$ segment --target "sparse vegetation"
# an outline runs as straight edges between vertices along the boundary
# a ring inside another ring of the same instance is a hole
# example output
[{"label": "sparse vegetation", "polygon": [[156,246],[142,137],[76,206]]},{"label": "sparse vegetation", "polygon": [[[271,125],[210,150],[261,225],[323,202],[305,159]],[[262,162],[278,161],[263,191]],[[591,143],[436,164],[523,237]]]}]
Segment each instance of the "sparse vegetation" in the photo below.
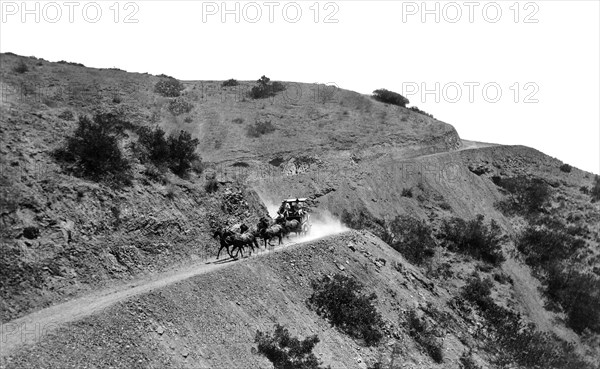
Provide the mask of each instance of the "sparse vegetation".
[{"label": "sparse vegetation", "polygon": [[406,324],[408,329],[408,333],[436,363],[442,363],[444,359],[442,345],[436,336],[434,328],[423,318],[418,316],[416,310],[412,309],[406,313]]},{"label": "sparse vegetation", "polygon": [[489,225],[484,224],[484,215],[478,215],[475,219],[468,221],[455,217],[449,220],[445,220],[441,227],[440,238],[442,239],[443,245],[452,251],[456,251],[470,255],[476,259],[485,261],[495,265],[502,263],[505,259],[502,253],[502,249],[501,244],[502,240],[500,227],[493,219]]},{"label": "sparse vegetation", "polygon": [[239,84],[237,80],[233,79],[228,79],[230,80],[227,80],[222,83],[222,87],[231,87],[238,86]]},{"label": "sparse vegetation", "polygon": [[388,234],[384,237],[384,241],[404,256],[412,263],[420,265],[427,259],[434,255],[435,241],[433,237],[431,228],[424,222],[410,216],[398,216],[390,223]]},{"label": "sparse vegetation", "polygon": [[257,331],[255,337],[255,342],[257,345],[256,352],[266,357],[273,365],[274,369],[322,369],[321,364],[317,358],[312,352],[314,348],[318,343],[319,339],[317,335],[310,336],[302,340],[291,336],[287,328],[277,324],[273,334]]},{"label": "sparse vegetation", "polygon": [[285,90],[286,88],[282,83],[278,82],[273,82],[271,83],[269,78],[263,75],[257,82],[257,85],[252,88],[249,94],[253,99],[259,99],[266,98],[274,96],[279,92]]},{"label": "sparse vegetation", "polygon": [[401,194],[402,197],[405,197],[412,198],[413,195],[412,190],[411,188],[403,188]]},{"label": "sparse vegetation", "polygon": [[494,357],[494,364],[503,367],[508,367],[512,363],[524,368],[536,369],[541,368],[553,368],[557,369],[568,368],[592,368],[587,363],[579,358],[572,344],[565,342],[553,334],[536,331],[534,325],[524,323],[519,314],[496,304],[491,297],[492,282],[488,279],[483,280],[475,274],[464,288],[461,294],[462,298],[476,306],[486,321],[487,338],[486,345],[487,349]]},{"label": "sparse vegetation", "polygon": [[247,126],[247,135],[250,137],[257,138],[265,134],[271,133],[275,131],[276,129],[271,122],[271,120],[259,120],[257,119],[254,124]]},{"label": "sparse vegetation", "polygon": [[551,304],[555,304],[554,308],[560,306],[567,316],[567,325],[580,334],[587,328],[596,333],[600,333],[600,279],[590,274],[576,270],[564,262],[572,259],[580,249],[585,248],[585,241],[569,233],[570,228],[566,227],[559,221],[547,218],[542,218],[535,224],[529,225],[518,238],[516,243],[517,249],[525,255],[525,262],[533,268],[540,276],[544,289],[544,293],[549,299]]},{"label": "sparse vegetation", "polygon": [[131,179],[130,164],[123,155],[119,146],[119,137],[125,128],[131,124],[123,120],[115,114],[109,113],[107,114],[98,114],[91,120],[86,116],[80,117],[77,128],[72,136],[67,138],[66,146],[55,151],[54,155],[60,162],[71,165],[68,169],[76,175],[99,181],[105,181],[117,185],[129,183]]},{"label": "sparse vegetation", "polygon": [[405,97],[398,93],[384,89],[378,89],[373,92],[373,98],[376,100],[381,102],[399,106],[404,107],[409,104],[409,100]]},{"label": "sparse vegetation", "polygon": [[423,115],[427,116],[431,118],[434,118],[433,115],[426,112],[420,109],[416,106],[412,106],[411,108],[410,106],[410,110]]},{"label": "sparse vegetation", "polygon": [[244,121],[244,119],[239,117],[237,118],[235,118],[231,121],[234,123],[238,124],[242,124]]},{"label": "sparse vegetation", "polygon": [[530,179],[524,176],[520,176],[512,178],[506,178],[494,177],[493,180],[495,184],[504,189],[510,194],[510,198],[504,200],[497,204],[498,208],[507,214],[517,213],[518,214],[529,215],[536,214],[543,211],[544,207],[548,204],[551,195],[551,191],[547,183],[541,179],[537,178]]},{"label": "sparse vegetation", "polygon": [[177,116],[186,113],[188,113],[193,109],[194,105],[182,98],[176,98],[169,101],[167,109],[174,115]]},{"label": "sparse vegetation", "polygon": [[182,83],[178,80],[171,77],[165,76],[165,78],[161,78],[156,84],[154,88],[155,92],[165,97],[176,97],[180,96],[181,91],[184,91],[184,87]]},{"label": "sparse vegetation", "polygon": [[368,346],[377,344],[383,337],[382,331],[383,323],[382,317],[373,304],[377,297],[374,293],[366,296],[363,292],[363,286],[356,279],[340,274],[336,274],[331,278],[326,276],[319,280],[313,280],[312,285],[314,292],[308,300],[309,305],[319,315],[327,319],[333,325],[353,338],[362,339]]}]

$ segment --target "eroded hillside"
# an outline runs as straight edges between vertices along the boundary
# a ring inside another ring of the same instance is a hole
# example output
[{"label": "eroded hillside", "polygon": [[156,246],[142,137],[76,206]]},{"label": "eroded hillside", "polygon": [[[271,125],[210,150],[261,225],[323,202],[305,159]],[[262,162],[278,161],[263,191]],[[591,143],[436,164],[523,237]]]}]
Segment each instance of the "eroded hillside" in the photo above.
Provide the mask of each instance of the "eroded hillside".
[{"label": "eroded hillside", "polygon": [[[279,321],[301,338],[316,333],[321,341],[314,350],[331,367],[365,367],[400,353],[407,367],[458,367],[465,353],[483,367],[510,365],[533,368],[553,351],[568,355],[544,366],[559,368],[583,367],[577,356],[585,357],[591,368],[598,355],[600,251],[600,202],[593,202],[594,176],[530,148],[462,141],[452,126],[406,108],[387,104],[354,92],[322,85],[285,83],[286,89],[267,98],[253,99],[247,94],[257,82],[242,82],[229,88],[218,81],[185,81],[176,97],[162,96],[155,86],[168,77],[128,73],[2,54],[0,70],[3,95],[1,103],[2,169],[2,303],[0,307],[3,323],[56,304],[185,266],[198,265],[216,254],[219,242],[211,237],[218,225],[253,224],[286,197],[307,197],[315,220],[336,217],[350,227],[363,230],[299,245],[274,253],[236,262],[232,266],[131,298],[58,329],[35,344],[12,351],[3,366],[64,366],[181,367],[268,367],[268,361],[252,352],[255,329],[268,330]],[[120,149],[132,164],[131,184],[118,187],[73,175],[53,154],[76,129],[79,117],[115,111],[128,122],[120,141]],[[386,320],[385,338],[380,346],[369,348],[331,327],[306,306],[312,279],[337,273],[353,276],[378,296],[377,307]],[[157,176],[136,152],[140,128],[157,126],[172,134],[184,130],[199,140],[197,151],[203,162],[183,179],[167,170]],[[449,224],[457,218],[473,223],[478,214],[484,215],[484,225],[493,220],[499,229],[478,246],[493,244],[501,250],[504,260],[493,264],[448,242]],[[427,318],[442,345],[444,361],[437,364],[416,342],[403,320],[410,309]],[[432,247],[427,252],[417,249],[419,263],[405,258],[407,240],[393,222],[407,218],[424,221]],[[492,303],[485,298],[473,299],[470,311],[457,302],[470,282],[490,277]],[[497,353],[492,343],[504,334],[524,340],[520,348],[536,344],[535,357],[506,343]],[[515,325],[533,323],[537,332],[546,332],[549,336],[527,336],[500,324],[495,313]],[[24,73],[14,71],[22,60],[28,67]],[[575,345],[572,353],[559,340]]]}]

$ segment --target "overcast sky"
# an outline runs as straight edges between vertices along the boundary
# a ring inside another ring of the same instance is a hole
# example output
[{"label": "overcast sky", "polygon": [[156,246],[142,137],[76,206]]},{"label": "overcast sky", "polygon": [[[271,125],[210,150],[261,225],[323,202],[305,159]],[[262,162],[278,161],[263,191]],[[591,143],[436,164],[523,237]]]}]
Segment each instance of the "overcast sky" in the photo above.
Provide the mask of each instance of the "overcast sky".
[{"label": "overcast sky", "polygon": [[453,125],[464,139],[530,146],[582,169],[600,174],[600,7],[598,1],[569,1],[426,1],[359,1],[235,2],[169,1],[27,2],[25,10],[19,1],[1,1],[0,51],[39,57],[52,61],[64,60],[82,63],[91,67],[116,67],[133,72],[163,73],[185,80],[257,79],[264,74],[275,80],[324,83],[333,83],[342,88],[368,93],[380,87],[403,93],[416,106]]}]

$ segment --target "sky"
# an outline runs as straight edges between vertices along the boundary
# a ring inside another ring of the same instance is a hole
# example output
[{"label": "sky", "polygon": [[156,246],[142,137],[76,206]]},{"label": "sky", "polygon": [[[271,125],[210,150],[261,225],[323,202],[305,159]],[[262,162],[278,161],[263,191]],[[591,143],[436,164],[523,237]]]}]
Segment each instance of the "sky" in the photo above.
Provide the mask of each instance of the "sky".
[{"label": "sky", "polygon": [[0,51],[39,57],[51,61],[66,60],[100,68],[116,67],[131,72],[163,73],[184,80],[255,80],[265,74],[273,80],[329,84],[367,94],[376,89],[384,88],[401,93],[415,106],[454,126],[463,139],[530,146],[583,170],[600,173],[600,2],[595,0],[581,1],[295,1],[114,1],[101,1],[0,1]]}]

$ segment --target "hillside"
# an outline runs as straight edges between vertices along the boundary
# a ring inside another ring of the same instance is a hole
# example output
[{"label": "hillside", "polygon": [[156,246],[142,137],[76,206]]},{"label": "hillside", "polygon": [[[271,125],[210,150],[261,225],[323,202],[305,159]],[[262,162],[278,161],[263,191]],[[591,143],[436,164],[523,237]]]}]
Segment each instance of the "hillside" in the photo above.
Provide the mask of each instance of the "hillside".
[{"label": "hillside", "polygon": [[[19,340],[2,352],[2,367],[207,367],[269,367],[268,361],[252,352],[256,330],[272,330],[273,324],[282,322],[299,338],[316,333],[321,341],[314,350],[324,363],[333,367],[367,367],[398,348],[406,368],[459,367],[460,356],[469,351],[481,367],[501,367],[490,343],[500,332],[483,310],[461,310],[456,303],[474,274],[490,278],[493,304],[507,309],[549,336],[547,345],[572,358],[549,367],[583,367],[575,356],[584,357],[590,367],[599,356],[600,296],[594,286],[600,286],[600,203],[590,201],[595,175],[571,167],[532,148],[463,141],[451,125],[408,109],[383,103],[354,92],[326,86],[284,82],[286,89],[269,98],[253,99],[247,94],[257,82],[241,81],[238,86],[223,87],[221,81],[184,81],[178,97],[161,96],[155,86],[168,77],[89,68],[75,64],[0,54],[0,100],[2,250],[0,315],[5,328],[26,321],[35,322],[36,313],[50,318],[77,297],[102,307],[71,317],[65,317],[22,346]],[[212,236],[217,227],[245,223],[253,226],[283,198],[306,197],[323,236],[332,232],[327,219],[336,218],[356,230],[283,248],[223,265],[213,263],[219,243]],[[336,273],[353,276],[379,297],[375,305],[386,323],[383,343],[371,348],[332,327],[306,306],[311,280]],[[131,165],[131,182],[121,187],[75,175],[54,154],[74,132],[81,117],[116,112],[127,121],[118,145]],[[199,140],[196,152],[203,162],[183,177],[166,170],[156,175],[154,167],[138,155],[141,127],[160,127],[169,135],[184,130]],[[488,263],[448,243],[449,223],[455,216],[468,222],[479,214],[498,225],[498,234],[484,242],[501,245],[504,262]],[[413,308],[434,326],[444,354],[444,363],[435,363],[409,334],[402,315]],[[418,245],[419,263],[407,256],[409,243],[394,221],[408,218],[424,221],[434,245],[429,255]],[[551,232],[525,239],[533,227]],[[524,210],[528,196],[545,200]],[[107,306],[94,299],[117,293]],[[560,340],[574,344],[574,352],[561,348]],[[548,251],[553,238],[563,243]],[[216,192],[206,186],[216,177]],[[23,61],[27,71],[16,72]],[[543,249],[533,248],[539,238]],[[521,354],[508,351],[514,360]],[[512,365],[531,367],[523,361]]]}]

